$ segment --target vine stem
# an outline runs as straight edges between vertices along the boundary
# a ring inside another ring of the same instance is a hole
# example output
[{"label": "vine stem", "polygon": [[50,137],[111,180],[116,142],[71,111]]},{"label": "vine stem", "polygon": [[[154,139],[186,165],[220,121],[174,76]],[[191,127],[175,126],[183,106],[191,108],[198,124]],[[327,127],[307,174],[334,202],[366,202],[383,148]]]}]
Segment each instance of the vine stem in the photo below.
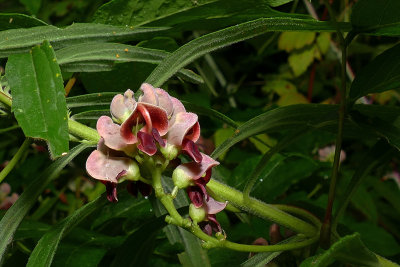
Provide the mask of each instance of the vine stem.
[{"label": "vine stem", "polygon": [[340,29],[336,20],[336,16],[328,0],[324,0],[324,3],[330,15],[331,19],[335,25],[337,29],[337,34],[339,38],[340,42],[340,46],[342,51],[341,56],[341,75],[340,100],[339,113],[338,130],[336,139],[334,160],[333,164],[331,177],[328,196],[328,201],[326,209],[325,215],[321,229],[320,242],[321,247],[326,249],[330,247],[331,241],[332,217],[332,213],[333,205],[336,193],[336,189],[338,178],[339,172],[340,158],[340,154],[342,146],[344,119],[346,111],[347,90],[346,83],[346,72],[347,50],[348,40],[352,39],[345,40],[343,34]]},{"label": "vine stem", "polygon": [[0,183],[2,182],[9,173],[15,166],[19,161],[31,142],[31,138],[27,137],[17,152],[11,160],[0,173]]}]

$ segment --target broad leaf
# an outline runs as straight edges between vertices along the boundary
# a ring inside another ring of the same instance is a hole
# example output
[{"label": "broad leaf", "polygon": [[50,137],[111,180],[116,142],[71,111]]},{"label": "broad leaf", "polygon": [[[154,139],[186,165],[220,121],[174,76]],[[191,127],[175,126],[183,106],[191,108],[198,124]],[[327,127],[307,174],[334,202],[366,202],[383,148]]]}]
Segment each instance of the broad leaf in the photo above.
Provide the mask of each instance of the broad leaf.
[{"label": "broad leaf", "polygon": [[93,212],[101,207],[108,201],[104,195],[100,195],[96,200],[89,203],[85,205],[66,218],[58,224],[53,227],[40,239],[28,260],[27,266],[51,266],[52,261],[57,249],[58,245],[61,240],[68,232],[70,230],[81,222],[85,218]]},{"label": "broad leaf", "polygon": [[354,5],[351,19],[355,32],[366,33],[376,35],[400,36],[400,1],[396,0],[360,0]]},{"label": "broad leaf", "polygon": [[329,250],[326,251],[322,254],[309,258],[303,262],[300,266],[303,267],[312,267],[310,266],[321,267],[328,266],[336,260],[346,263],[354,264],[357,266],[365,266],[376,267],[380,266],[378,260],[374,254],[366,248],[362,242],[358,233],[354,233],[354,234],[346,236],[342,238],[331,246]]},{"label": "broad leaf", "polygon": [[42,45],[34,47],[30,53],[26,53],[10,56],[6,66],[6,74],[13,96],[12,110],[25,135],[30,137],[43,139],[48,142],[50,153],[53,158],[60,156],[64,153],[68,152],[68,137],[67,112],[62,75],[56,60],[54,52],[50,44],[46,40]]},{"label": "broad leaf", "polygon": [[[160,86],[179,70],[196,59],[208,53],[232,44],[261,35],[267,32],[276,31],[335,31],[335,27],[331,23],[308,19],[289,18],[263,18],[244,23],[199,37],[179,48],[163,61],[150,75],[146,81],[156,87]],[[345,25],[343,30],[349,29]]]},{"label": "broad leaf", "polygon": [[27,28],[31,27],[47,25],[46,23],[38,19],[24,14],[12,13],[0,13],[0,31],[11,29],[22,28]]},{"label": "broad leaf", "polygon": [[400,61],[396,59],[400,58],[400,44],[398,44],[379,55],[366,66],[355,78],[351,86],[350,91],[350,99],[354,101],[358,98],[365,95],[372,93],[378,93],[383,92],[388,90],[400,88]]},{"label": "broad leaf", "polygon": [[13,29],[0,32],[0,58],[9,56],[9,55],[28,51],[33,46],[39,44],[44,40],[48,40],[52,45],[56,49],[84,42],[94,41],[101,42],[119,42],[136,40],[140,40],[150,36],[155,32],[167,29],[165,28],[138,28],[122,27],[106,25],[85,23],[76,23],[62,29],[52,26],[41,26],[25,29]]},{"label": "broad leaf", "polygon": [[15,232],[22,220],[26,215],[35,203],[38,197],[50,182],[57,177],[57,176],[64,167],[82,151],[90,146],[85,144],[81,144],[70,150],[66,156],[60,158],[51,165],[26,188],[19,198],[9,210],[6,213],[0,222],[0,262],[2,261],[8,244],[12,242],[12,239]]}]

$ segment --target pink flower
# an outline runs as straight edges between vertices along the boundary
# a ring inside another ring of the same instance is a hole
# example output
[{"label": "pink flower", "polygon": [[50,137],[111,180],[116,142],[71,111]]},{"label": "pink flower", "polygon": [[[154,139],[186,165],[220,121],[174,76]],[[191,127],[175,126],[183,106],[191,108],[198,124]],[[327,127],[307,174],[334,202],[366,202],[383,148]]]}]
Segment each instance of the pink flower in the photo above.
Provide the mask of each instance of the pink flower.
[{"label": "pink flower", "polygon": [[216,214],[221,211],[226,207],[227,203],[225,202],[220,202],[215,200],[211,197],[207,197],[209,198],[202,201],[202,206],[196,207],[196,204],[192,203],[189,208],[189,215],[196,223],[199,222],[199,225],[202,230],[209,235],[212,235],[212,232],[221,232],[222,228],[216,218]]},{"label": "pink flower", "polygon": [[10,208],[17,200],[19,197],[20,196],[16,193],[12,193],[12,195],[11,196],[7,196],[11,193],[11,188],[9,184],[7,183],[3,183],[1,184],[0,185],[0,210],[6,210]]},{"label": "pink flower", "polygon": [[[200,138],[200,128],[197,115],[186,111],[182,103],[162,89],[154,87],[145,83],[140,87],[144,94],[136,102],[133,92],[128,89],[125,93],[116,95],[111,102],[110,112],[113,117],[102,116],[98,119],[96,127],[101,139],[96,150],[91,153],[86,162],[86,169],[90,176],[103,182],[106,186],[108,199],[112,201],[117,201],[116,187],[118,183],[124,180],[138,181],[142,180],[140,163],[148,156],[160,155],[166,160],[174,160],[180,152],[184,152],[195,161],[187,167],[192,170],[196,165],[205,166],[211,161],[208,156],[203,160],[204,154],[200,153],[195,143]],[[205,169],[206,177],[200,179],[200,176],[195,179],[205,193],[205,185],[210,178],[210,172]]]}]

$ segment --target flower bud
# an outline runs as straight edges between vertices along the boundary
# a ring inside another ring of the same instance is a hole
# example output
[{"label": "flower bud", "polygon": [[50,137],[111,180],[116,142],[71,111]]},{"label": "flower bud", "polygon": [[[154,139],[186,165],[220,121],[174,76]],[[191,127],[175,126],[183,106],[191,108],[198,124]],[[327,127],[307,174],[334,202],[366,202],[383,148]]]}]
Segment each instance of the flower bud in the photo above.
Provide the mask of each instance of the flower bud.
[{"label": "flower bud", "polygon": [[189,215],[193,221],[197,223],[197,222],[201,222],[205,220],[207,213],[206,215],[206,210],[202,207],[197,208],[193,205],[195,204],[190,204],[189,209]]},{"label": "flower bud", "polygon": [[193,181],[192,177],[187,174],[184,170],[178,167],[178,168],[175,169],[172,175],[172,178],[175,186],[176,186],[180,189],[182,189],[194,184]]},{"label": "flower bud", "polygon": [[170,144],[167,143],[163,148],[161,145],[160,150],[164,157],[168,160],[172,160],[176,158],[178,156],[179,150],[177,146]]}]

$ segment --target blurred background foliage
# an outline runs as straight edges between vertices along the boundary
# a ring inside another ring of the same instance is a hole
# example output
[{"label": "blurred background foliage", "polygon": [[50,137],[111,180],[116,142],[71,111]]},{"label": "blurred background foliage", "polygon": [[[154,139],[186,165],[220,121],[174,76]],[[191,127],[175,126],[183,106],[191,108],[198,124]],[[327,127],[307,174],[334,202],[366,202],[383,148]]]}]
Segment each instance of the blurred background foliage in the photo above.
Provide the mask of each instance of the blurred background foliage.
[{"label": "blurred background foliage", "polygon": [[[278,107],[302,103],[339,103],[340,65],[338,59],[337,37],[335,33],[286,32],[282,33],[268,33],[256,38],[227,47],[197,60],[189,66],[206,81],[198,86],[173,78],[164,87],[172,95],[196,105],[217,110],[240,124],[264,112]],[[122,266],[139,264],[153,266],[173,266],[185,262],[184,250],[188,244],[180,241],[171,245],[167,238],[171,229],[164,228],[163,220],[155,216],[152,204],[141,197],[135,199],[128,195],[121,194],[119,203],[94,212],[69,234],[60,245],[53,262],[54,266]],[[244,1],[240,8],[232,4],[216,4],[214,9],[225,8],[228,15],[205,20],[207,9],[188,14],[193,18],[188,22],[172,21],[166,15],[211,1],[165,0],[146,1],[134,0],[114,0],[109,2],[100,0],[24,0],[16,1],[0,0],[1,13],[22,13],[36,17],[38,22],[63,27],[75,22],[92,22],[118,25],[171,26],[171,29],[151,39],[130,44],[172,52],[195,37],[250,19],[253,14],[241,17],[239,12],[262,1]],[[304,207],[322,219],[326,204],[334,150],[335,132],[316,130],[299,137],[281,153],[275,155],[264,168],[252,192],[253,196],[269,203],[282,203]],[[339,227],[340,235],[358,231],[367,248],[394,261],[400,262],[400,178],[398,157],[374,169],[357,191]],[[65,168],[58,179],[49,184],[17,231],[14,244],[9,250],[4,266],[23,266],[40,237],[55,224],[104,192],[104,187],[87,176],[84,164],[89,151],[85,151]],[[136,90],[156,66],[150,63],[116,63],[112,71],[77,73],[62,73],[66,83],[72,76],[76,81],[68,96],[74,96],[89,93],[122,92],[129,88]],[[214,171],[214,177],[238,189],[243,189],[246,179],[266,151],[291,131],[286,130],[272,134],[262,134],[241,142],[219,157],[221,164]],[[12,193],[20,194],[31,180],[50,164],[45,142],[35,141],[5,181],[12,189],[0,192],[0,201],[10,200]],[[230,240],[250,244],[260,237],[270,240],[268,223],[254,216],[236,216],[228,212],[222,212],[217,216]],[[350,66],[348,74],[349,80],[378,54],[398,43],[398,38],[361,35],[357,37],[349,47],[348,59]],[[347,133],[343,148],[345,157],[341,165],[341,176],[338,195],[343,194],[344,188],[362,162],[365,152],[377,139],[365,133]],[[0,169],[4,167],[17,150],[24,136],[11,115],[3,112],[0,122]],[[208,154],[233,134],[234,130],[221,122],[201,115],[202,137],[199,145]],[[250,254],[218,249],[208,251],[207,261],[214,266],[236,266],[248,258]],[[400,98],[398,89],[369,95],[358,100],[364,104],[397,106]],[[340,20],[348,22],[355,0],[332,1]],[[280,11],[308,14],[309,10],[303,1],[281,1],[287,3],[274,8]],[[280,266],[294,266],[298,264],[299,254],[306,256],[311,251],[297,251],[285,254],[274,263]],[[313,9],[323,21],[329,18],[326,8],[318,1],[312,1]],[[181,240],[189,240],[194,238],[183,231]],[[0,65],[4,73],[5,59],[0,59]],[[282,235],[290,235],[288,231],[281,229]],[[259,13],[268,12],[260,5]],[[4,206],[0,216],[6,211]]]}]

